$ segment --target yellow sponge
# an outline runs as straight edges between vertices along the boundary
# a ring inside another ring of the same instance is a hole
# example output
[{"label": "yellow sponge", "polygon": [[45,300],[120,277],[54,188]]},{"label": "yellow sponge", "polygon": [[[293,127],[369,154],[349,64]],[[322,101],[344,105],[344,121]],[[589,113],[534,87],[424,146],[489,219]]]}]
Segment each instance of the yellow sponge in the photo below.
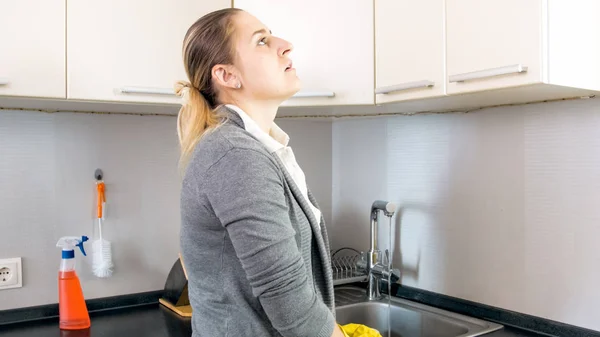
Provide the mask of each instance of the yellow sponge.
[{"label": "yellow sponge", "polygon": [[343,325],[339,325],[341,329],[344,333],[346,337],[383,337],[377,330],[361,324],[350,323]]}]

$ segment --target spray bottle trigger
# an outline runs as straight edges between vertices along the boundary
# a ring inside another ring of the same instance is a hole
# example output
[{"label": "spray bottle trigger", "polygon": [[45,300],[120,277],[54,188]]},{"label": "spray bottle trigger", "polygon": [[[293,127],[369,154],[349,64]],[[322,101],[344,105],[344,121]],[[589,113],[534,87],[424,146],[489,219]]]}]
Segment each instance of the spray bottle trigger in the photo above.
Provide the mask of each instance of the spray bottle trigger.
[{"label": "spray bottle trigger", "polygon": [[87,255],[84,249],[83,243],[86,241],[88,241],[88,237],[86,236],[82,236],[82,238],[80,242],[77,245],[80,249],[83,255],[86,256],[88,256]]}]

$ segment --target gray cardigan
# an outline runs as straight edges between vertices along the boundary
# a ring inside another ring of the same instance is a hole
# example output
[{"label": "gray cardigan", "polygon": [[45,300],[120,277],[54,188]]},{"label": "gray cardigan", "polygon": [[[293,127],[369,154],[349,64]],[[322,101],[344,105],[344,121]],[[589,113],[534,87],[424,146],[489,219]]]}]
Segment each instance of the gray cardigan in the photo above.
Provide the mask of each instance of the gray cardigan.
[{"label": "gray cardigan", "polygon": [[[244,129],[242,119],[232,110],[222,107],[220,111],[228,120],[214,131],[207,134],[197,145],[184,177],[181,194],[181,242],[182,256],[189,279],[189,296],[193,311],[192,326],[194,337],[253,336],[331,337],[335,323],[334,295],[328,238],[323,218],[316,219],[305,199],[278,157],[268,152],[264,146]],[[318,206],[309,190],[309,200]]]}]

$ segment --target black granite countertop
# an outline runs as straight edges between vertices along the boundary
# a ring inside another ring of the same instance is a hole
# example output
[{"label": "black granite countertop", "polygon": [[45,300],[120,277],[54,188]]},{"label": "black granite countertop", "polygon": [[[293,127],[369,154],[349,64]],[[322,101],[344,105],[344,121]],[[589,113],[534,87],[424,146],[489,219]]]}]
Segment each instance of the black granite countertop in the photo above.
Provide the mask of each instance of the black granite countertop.
[{"label": "black granite countertop", "polygon": [[[61,331],[58,327],[58,318],[53,318],[0,326],[0,337],[36,337],[40,336],[49,337],[130,337],[134,336],[155,337],[191,337],[190,319],[181,317],[159,304],[149,304],[141,306],[114,309],[89,313],[93,324],[89,330],[69,332]],[[543,335],[512,328],[506,326],[505,328],[485,335],[491,337],[538,337]],[[419,337],[417,336],[405,336],[409,337]]]},{"label": "black granite countertop", "polygon": [[158,303],[140,306],[112,309],[96,312],[90,312],[91,324],[90,329],[83,331],[61,331],[58,327],[58,317],[0,326],[0,337],[36,337],[40,336],[49,337],[92,337],[130,337],[134,336],[157,337],[191,337],[191,328],[190,319],[181,317]]}]

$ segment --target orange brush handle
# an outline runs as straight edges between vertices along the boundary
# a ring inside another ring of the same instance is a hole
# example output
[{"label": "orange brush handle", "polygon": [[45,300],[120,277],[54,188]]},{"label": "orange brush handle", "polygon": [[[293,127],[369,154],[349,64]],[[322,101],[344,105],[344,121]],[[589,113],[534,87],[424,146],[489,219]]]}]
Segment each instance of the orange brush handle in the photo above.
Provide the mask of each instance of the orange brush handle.
[{"label": "orange brush handle", "polygon": [[97,219],[101,219],[103,215],[103,204],[105,201],[105,184],[102,182],[98,182],[97,185],[98,198],[97,201]]}]

